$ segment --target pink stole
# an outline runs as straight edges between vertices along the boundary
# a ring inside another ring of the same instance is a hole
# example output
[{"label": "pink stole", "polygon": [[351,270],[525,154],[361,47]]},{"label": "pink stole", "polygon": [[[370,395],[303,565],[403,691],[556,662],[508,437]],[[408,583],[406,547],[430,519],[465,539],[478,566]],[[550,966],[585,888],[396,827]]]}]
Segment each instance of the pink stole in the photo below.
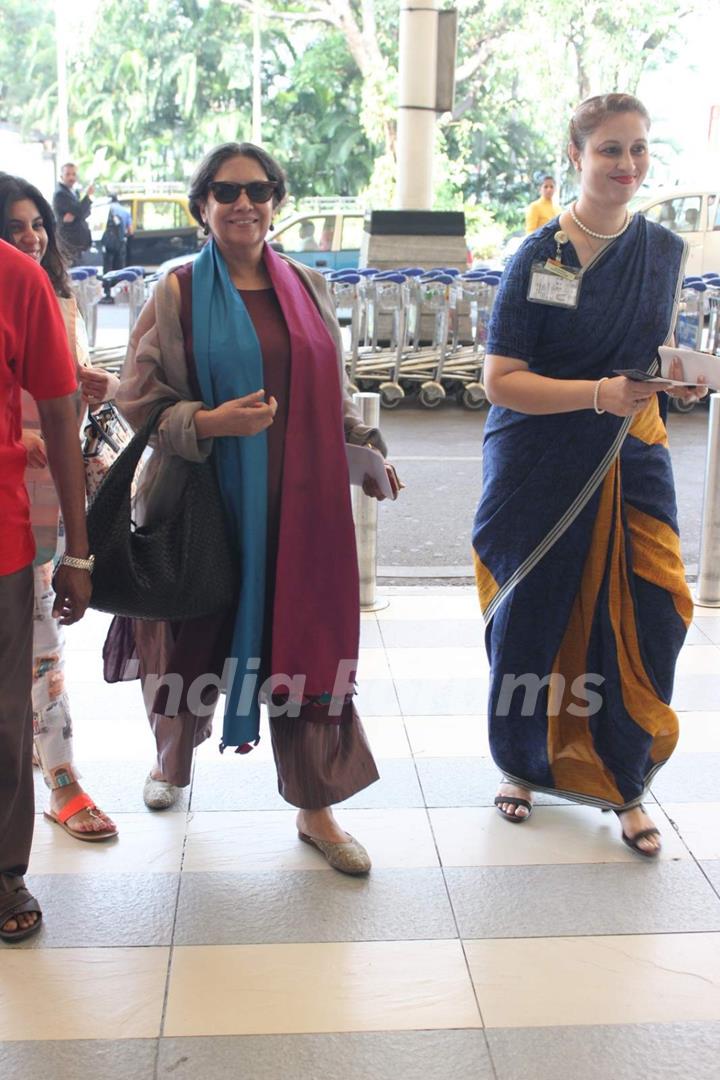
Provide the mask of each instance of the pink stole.
[{"label": "pink stole", "polygon": [[342,394],[335,346],[319,311],[294,270],[266,245],[264,259],[289,330],[291,350],[291,375],[289,413],[286,430],[274,609],[271,673],[306,676],[305,693],[309,697],[333,692],[341,660],[347,662],[340,675],[348,675],[339,692],[348,693],[346,683],[354,680],[359,649],[359,579],[342,416]]}]

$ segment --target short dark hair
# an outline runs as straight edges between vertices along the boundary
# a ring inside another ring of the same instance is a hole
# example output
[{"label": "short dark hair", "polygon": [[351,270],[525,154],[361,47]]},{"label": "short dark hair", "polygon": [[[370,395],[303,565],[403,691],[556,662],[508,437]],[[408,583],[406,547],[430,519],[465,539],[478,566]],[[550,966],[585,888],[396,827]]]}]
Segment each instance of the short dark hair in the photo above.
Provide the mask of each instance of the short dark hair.
[{"label": "short dark hair", "polygon": [[59,248],[54,215],[50,205],[37,188],[22,178],[0,172],[0,238],[14,245],[9,228],[11,207],[18,201],[27,200],[34,202],[42,219],[48,239],[47,249],[40,264],[46,272],[56,294],[63,297],[68,297],[72,295],[65,262]]},{"label": "short dark hair", "polygon": [[199,224],[204,225],[199,203],[207,201],[210,185],[220,168],[226,161],[239,156],[253,158],[260,164],[269,180],[277,181],[277,186],[273,195],[273,205],[276,207],[282,203],[287,193],[285,172],[280,165],[268,152],[254,144],[247,142],[229,142],[220,145],[211,150],[200,163],[192,177],[188,195],[190,212]]},{"label": "short dark hair", "polygon": [[77,167],[75,163],[71,161],[69,161],[60,166],[60,170],[61,174],[67,167],[72,167],[77,169]]},{"label": "short dark hair", "polygon": [[611,115],[632,112],[638,113],[644,120],[649,130],[651,123],[651,118],[646,108],[638,98],[628,93],[612,93],[593,96],[584,100],[576,109],[570,122],[569,131],[570,142],[582,152],[590,135]]},{"label": "short dark hair", "polygon": [[555,184],[555,177],[551,175],[546,175],[542,177],[541,182],[540,180],[541,185],[549,181]]}]

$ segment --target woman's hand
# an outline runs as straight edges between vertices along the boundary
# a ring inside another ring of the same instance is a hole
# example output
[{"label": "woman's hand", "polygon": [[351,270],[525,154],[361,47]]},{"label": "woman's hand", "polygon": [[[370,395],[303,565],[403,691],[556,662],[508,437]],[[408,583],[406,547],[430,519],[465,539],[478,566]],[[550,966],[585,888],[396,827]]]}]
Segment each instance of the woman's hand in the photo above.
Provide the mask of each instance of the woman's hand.
[{"label": "woman's hand", "polygon": [[115,397],[120,381],[116,376],[103,370],[90,367],[81,367],[78,376],[81,388],[82,403],[91,408]]},{"label": "woman's hand", "polygon": [[618,376],[602,380],[597,391],[596,399],[598,408],[614,415],[622,417],[632,416],[642,412],[654,395],[667,388],[668,383],[650,383],[632,380],[624,376]]},{"label": "woman's hand", "polygon": [[272,396],[266,404],[264,400],[265,390],[260,390],[249,395],[226,402],[212,410],[200,410],[195,415],[195,422],[198,438],[230,436],[252,436],[268,428],[273,422],[277,407],[277,402]]},{"label": "woman's hand", "polygon": [[[386,497],[380,488],[378,482],[368,474],[364,477],[363,490],[364,494],[370,497],[375,498],[379,501],[383,501]],[[395,500],[400,492],[405,486],[399,478],[394,467],[390,464],[386,462],[385,469],[392,492],[392,499]]]},{"label": "woman's hand", "polygon": [[47,459],[44,441],[41,435],[36,431],[27,429],[23,429],[21,439],[27,453],[27,465],[31,468],[44,468],[47,464]]},{"label": "woman's hand", "polygon": [[[697,402],[703,398],[708,394],[709,390],[707,386],[705,377],[701,375],[698,380],[699,385],[695,387],[679,387],[667,386],[666,393],[670,396],[679,399],[688,404]],[[684,381],[684,371],[681,359],[677,355],[671,360],[670,373],[670,378],[676,381]]]}]

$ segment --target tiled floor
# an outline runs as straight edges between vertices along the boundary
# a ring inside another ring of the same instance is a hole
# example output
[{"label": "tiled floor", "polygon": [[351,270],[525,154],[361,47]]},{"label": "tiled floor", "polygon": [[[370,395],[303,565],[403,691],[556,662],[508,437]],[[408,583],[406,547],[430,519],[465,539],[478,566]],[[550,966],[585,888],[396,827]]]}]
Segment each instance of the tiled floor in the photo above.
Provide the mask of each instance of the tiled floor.
[{"label": "tiled floor", "polygon": [[338,1080],[684,1080],[717,1080],[720,1075],[720,612],[699,611],[679,666],[675,702],[683,715],[680,749],[656,781],[654,814],[664,833],[664,855],[657,864],[643,862],[620,843],[614,818],[546,796],[529,824],[511,829],[492,809],[496,780],[484,729],[487,674],[477,602],[472,588],[389,590],[390,606],[364,619],[359,706],[381,767],[382,780],[341,807],[340,819],[371,851],[375,867],[368,880],[342,877],[295,837],[292,812],[278,796],[268,739],[248,757],[217,754],[217,739],[199,751],[192,790],[173,811],[153,816],[143,808],[140,790],[153,754],[136,684],[107,687],[101,680],[99,653],[107,620],[93,612],[70,635],[68,678],[76,726],[76,749],[88,789],[121,826],[118,843],[81,845],[38,816],[29,881],[45,907],[43,933],[20,947],[0,947],[0,1074],[4,1080]]}]

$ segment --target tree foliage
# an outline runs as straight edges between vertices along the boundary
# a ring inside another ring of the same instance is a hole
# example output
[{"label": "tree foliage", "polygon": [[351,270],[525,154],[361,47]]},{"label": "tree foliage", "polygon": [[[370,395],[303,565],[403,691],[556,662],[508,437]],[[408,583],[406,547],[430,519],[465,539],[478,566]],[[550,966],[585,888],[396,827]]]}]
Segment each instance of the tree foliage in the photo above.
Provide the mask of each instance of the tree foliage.
[{"label": "tree foliage", "polygon": [[52,0],[3,0],[0,10],[0,120],[18,125],[27,130],[43,120],[45,97],[56,82],[55,42],[53,33],[48,34],[48,27],[52,27],[53,13]]},{"label": "tree foliage", "polygon": [[[294,196],[372,192],[376,201],[390,201],[395,167],[398,0],[185,0],[100,0],[93,29],[70,39],[69,78],[72,153],[84,170],[107,180],[185,179],[205,151],[220,140],[249,138],[251,129],[253,12],[260,11],[262,35],[263,143],[286,164]],[[683,14],[695,0],[639,0],[623,7],[614,0],[538,0],[532,7],[523,0],[454,0],[460,14],[455,109],[437,125],[437,206],[471,206],[480,219],[489,211],[512,227],[541,174],[561,169],[567,119],[573,105],[588,93],[635,88],[644,70],[663,61],[681,39]],[[0,15],[0,120],[55,131],[57,104],[52,0],[4,0]]]}]

